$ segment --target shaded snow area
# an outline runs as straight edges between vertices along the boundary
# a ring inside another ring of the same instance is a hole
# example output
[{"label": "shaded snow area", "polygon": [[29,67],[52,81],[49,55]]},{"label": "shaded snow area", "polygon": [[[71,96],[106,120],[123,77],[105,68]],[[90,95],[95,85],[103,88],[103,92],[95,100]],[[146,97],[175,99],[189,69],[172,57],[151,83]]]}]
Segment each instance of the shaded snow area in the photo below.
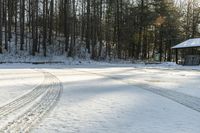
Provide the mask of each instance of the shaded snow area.
[{"label": "shaded snow area", "polygon": [[[36,98],[22,106],[18,106],[19,110],[15,107],[18,105],[12,106],[17,109],[8,113],[4,113],[7,115],[2,115],[2,108],[0,108],[0,131],[12,131],[17,132],[29,131],[33,133],[122,133],[200,133],[200,89],[199,84],[200,74],[199,67],[185,67],[179,66],[169,63],[159,65],[129,64],[118,64],[95,63],[80,65],[39,65],[17,64],[6,64],[0,65],[0,72],[2,76],[0,82],[6,84],[0,87],[0,101],[2,106],[6,103],[8,103],[29,92],[31,96]],[[35,85],[39,86],[36,95],[32,91]],[[6,120],[4,123],[1,119]],[[37,107],[38,103],[41,106]]]}]

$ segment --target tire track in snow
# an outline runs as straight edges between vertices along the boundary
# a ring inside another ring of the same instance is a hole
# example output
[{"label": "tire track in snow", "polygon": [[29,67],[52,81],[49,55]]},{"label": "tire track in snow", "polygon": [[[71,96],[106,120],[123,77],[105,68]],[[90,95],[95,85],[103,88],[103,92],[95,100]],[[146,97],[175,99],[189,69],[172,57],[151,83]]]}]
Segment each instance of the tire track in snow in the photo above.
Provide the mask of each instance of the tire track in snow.
[{"label": "tire track in snow", "polygon": [[50,79],[49,78],[49,74],[44,72],[44,79],[42,83],[30,92],[15,100],[1,107],[0,108],[0,119],[5,116],[6,116],[15,111],[23,107],[31,102],[44,93],[46,89],[47,88],[49,87],[49,83]]},{"label": "tire track in snow", "polygon": [[[42,85],[37,87],[36,89],[24,96],[22,97],[29,97],[30,95],[33,96],[29,99],[30,98],[19,98],[23,100],[16,100],[20,102],[13,101],[10,107],[17,108],[21,108],[25,105],[22,105],[24,101],[24,104],[27,104],[33,101],[30,100],[36,100],[39,96],[40,97],[42,98],[36,101],[33,105],[22,114],[15,119],[8,123],[5,127],[0,130],[0,132],[12,133],[21,132],[29,132],[32,127],[40,121],[41,121],[44,116],[54,107],[59,99],[62,92],[62,85],[58,78],[55,76],[49,73],[44,73],[45,75],[45,80]],[[25,102],[25,100],[31,101],[29,102]],[[33,99],[33,97],[36,98],[36,99]],[[7,110],[7,105],[6,108]]]},{"label": "tire track in snow", "polygon": [[106,77],[111,79],[116,80],[123,82],[127,84],[136,86],[142,89],[153,93],[166,98],[171,100],[175,102],[185,106],[189,108],[198,112],[200,112],[200,98],[196,97],[190,95],[175,91],[171,90],[169,90],[162,88],[155,87],[142,83],[136,83],[126,81],[121,78],[108,75],[104,74],[101,73],[101,74],[93,72],[84,71],[80,71],[80,72],[84,72],[101,76]]},{"label": "tire track in snow", "polygon": [[133,83],[131,84],[134,85],[135,85],[145,90],[149,91],[153,93],[169,99],[173,101],[183,105],[189,108],[198,112],[200,112],[200,98],[196,97],[190,95],[175,91],[165,89],[161,88],[157,88],[157,87],[155,88],[151,86],[145,84]]}]

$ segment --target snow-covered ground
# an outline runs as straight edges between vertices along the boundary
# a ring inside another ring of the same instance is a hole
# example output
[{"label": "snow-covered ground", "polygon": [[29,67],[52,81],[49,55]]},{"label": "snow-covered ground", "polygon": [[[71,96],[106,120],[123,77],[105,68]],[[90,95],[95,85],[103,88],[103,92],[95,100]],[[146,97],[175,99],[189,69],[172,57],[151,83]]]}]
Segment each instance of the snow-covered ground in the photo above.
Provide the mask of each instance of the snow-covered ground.
[{"label": "snow-covered ground", "polygon": [[34,69],[15,69],[14,67],[10,69],[6,68],[0,68],[0,104],[1,106],[24,94],[31,90],[42,82],[44,77],[43,76],[39,71],[35,71]]},{"label": "snow-covered ground", "polygon": [[[0,104],[3,105],[32,90],[34,86],[41,83],[50,84],[53,82],[60,82],[63,86],[63,90],[60,99],[55,107],[50,110],[40,122],[35,125],[31,131],[34,133],[54,133],[58,132],[65,133],[146,133],[200,133],[200,92],[199,81],[200,77],[199,66],[195,67],[187,67],[177,66],[171,63],[158,65],[130,64],[116,64],[98,63],[94,62],[89,64],[82,62],[77,65],[65,65],[61,64],[55,65],[39,65],[17,64],[4,64],[0,65],[0,74],[5,76],[0,76]],[[52,82],[43,82],[44,76],[44,71],[57,77],[59,81],[58,81],[50,75]],[[19,117],[13,116],[13,118],[8,116],[10,121],[14,121],[11,119],[21,119],[21,114],[28,112],[23,110]],[[26,105],[24,110],[29,110],[32,105]],[[31,123],[30,115],[27,115],[24,120],[28,119]],[[11,124],[7,127],[16,127]],[[0,108],[0,120],[2,118]]]}]

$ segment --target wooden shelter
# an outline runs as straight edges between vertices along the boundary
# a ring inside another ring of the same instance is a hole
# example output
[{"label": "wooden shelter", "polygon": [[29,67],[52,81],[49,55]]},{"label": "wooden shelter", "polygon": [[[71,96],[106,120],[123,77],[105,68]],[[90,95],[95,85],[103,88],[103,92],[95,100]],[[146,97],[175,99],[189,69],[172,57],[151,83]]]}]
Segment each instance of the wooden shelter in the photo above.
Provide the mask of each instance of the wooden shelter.
[{"label": "wooden shelter", "polygon": [[200,65],[200,38],[196,38],[194,39],[190,39],[177,45],[171,48],[174,49],[175,49],[176,53],[176,62],[177,64],[186,65]]}]

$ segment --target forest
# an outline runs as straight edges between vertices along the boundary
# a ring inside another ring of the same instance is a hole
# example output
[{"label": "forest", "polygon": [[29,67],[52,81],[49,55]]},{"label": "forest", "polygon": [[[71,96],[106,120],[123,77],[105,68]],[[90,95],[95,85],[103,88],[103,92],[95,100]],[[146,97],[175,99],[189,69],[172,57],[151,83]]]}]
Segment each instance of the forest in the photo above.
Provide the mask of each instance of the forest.
[{"label": "forest", "polygon": [[15,54],[28,54],[34,56],[40,55],[44,56],[55,55],[64,55],[67,57],[73,57],[86,58],[87,56],[94,60],[100,60],[117,58],[118,59],[127,59],[150,60],[156,56],[154,55],[159,55],[159,61],[171,61],[174,55],[174,53],[171,47],[189,38],[195,38],[200,35],[199,28],[200,8],[198,0],[0,0],[0,54],[10,53]]}]

